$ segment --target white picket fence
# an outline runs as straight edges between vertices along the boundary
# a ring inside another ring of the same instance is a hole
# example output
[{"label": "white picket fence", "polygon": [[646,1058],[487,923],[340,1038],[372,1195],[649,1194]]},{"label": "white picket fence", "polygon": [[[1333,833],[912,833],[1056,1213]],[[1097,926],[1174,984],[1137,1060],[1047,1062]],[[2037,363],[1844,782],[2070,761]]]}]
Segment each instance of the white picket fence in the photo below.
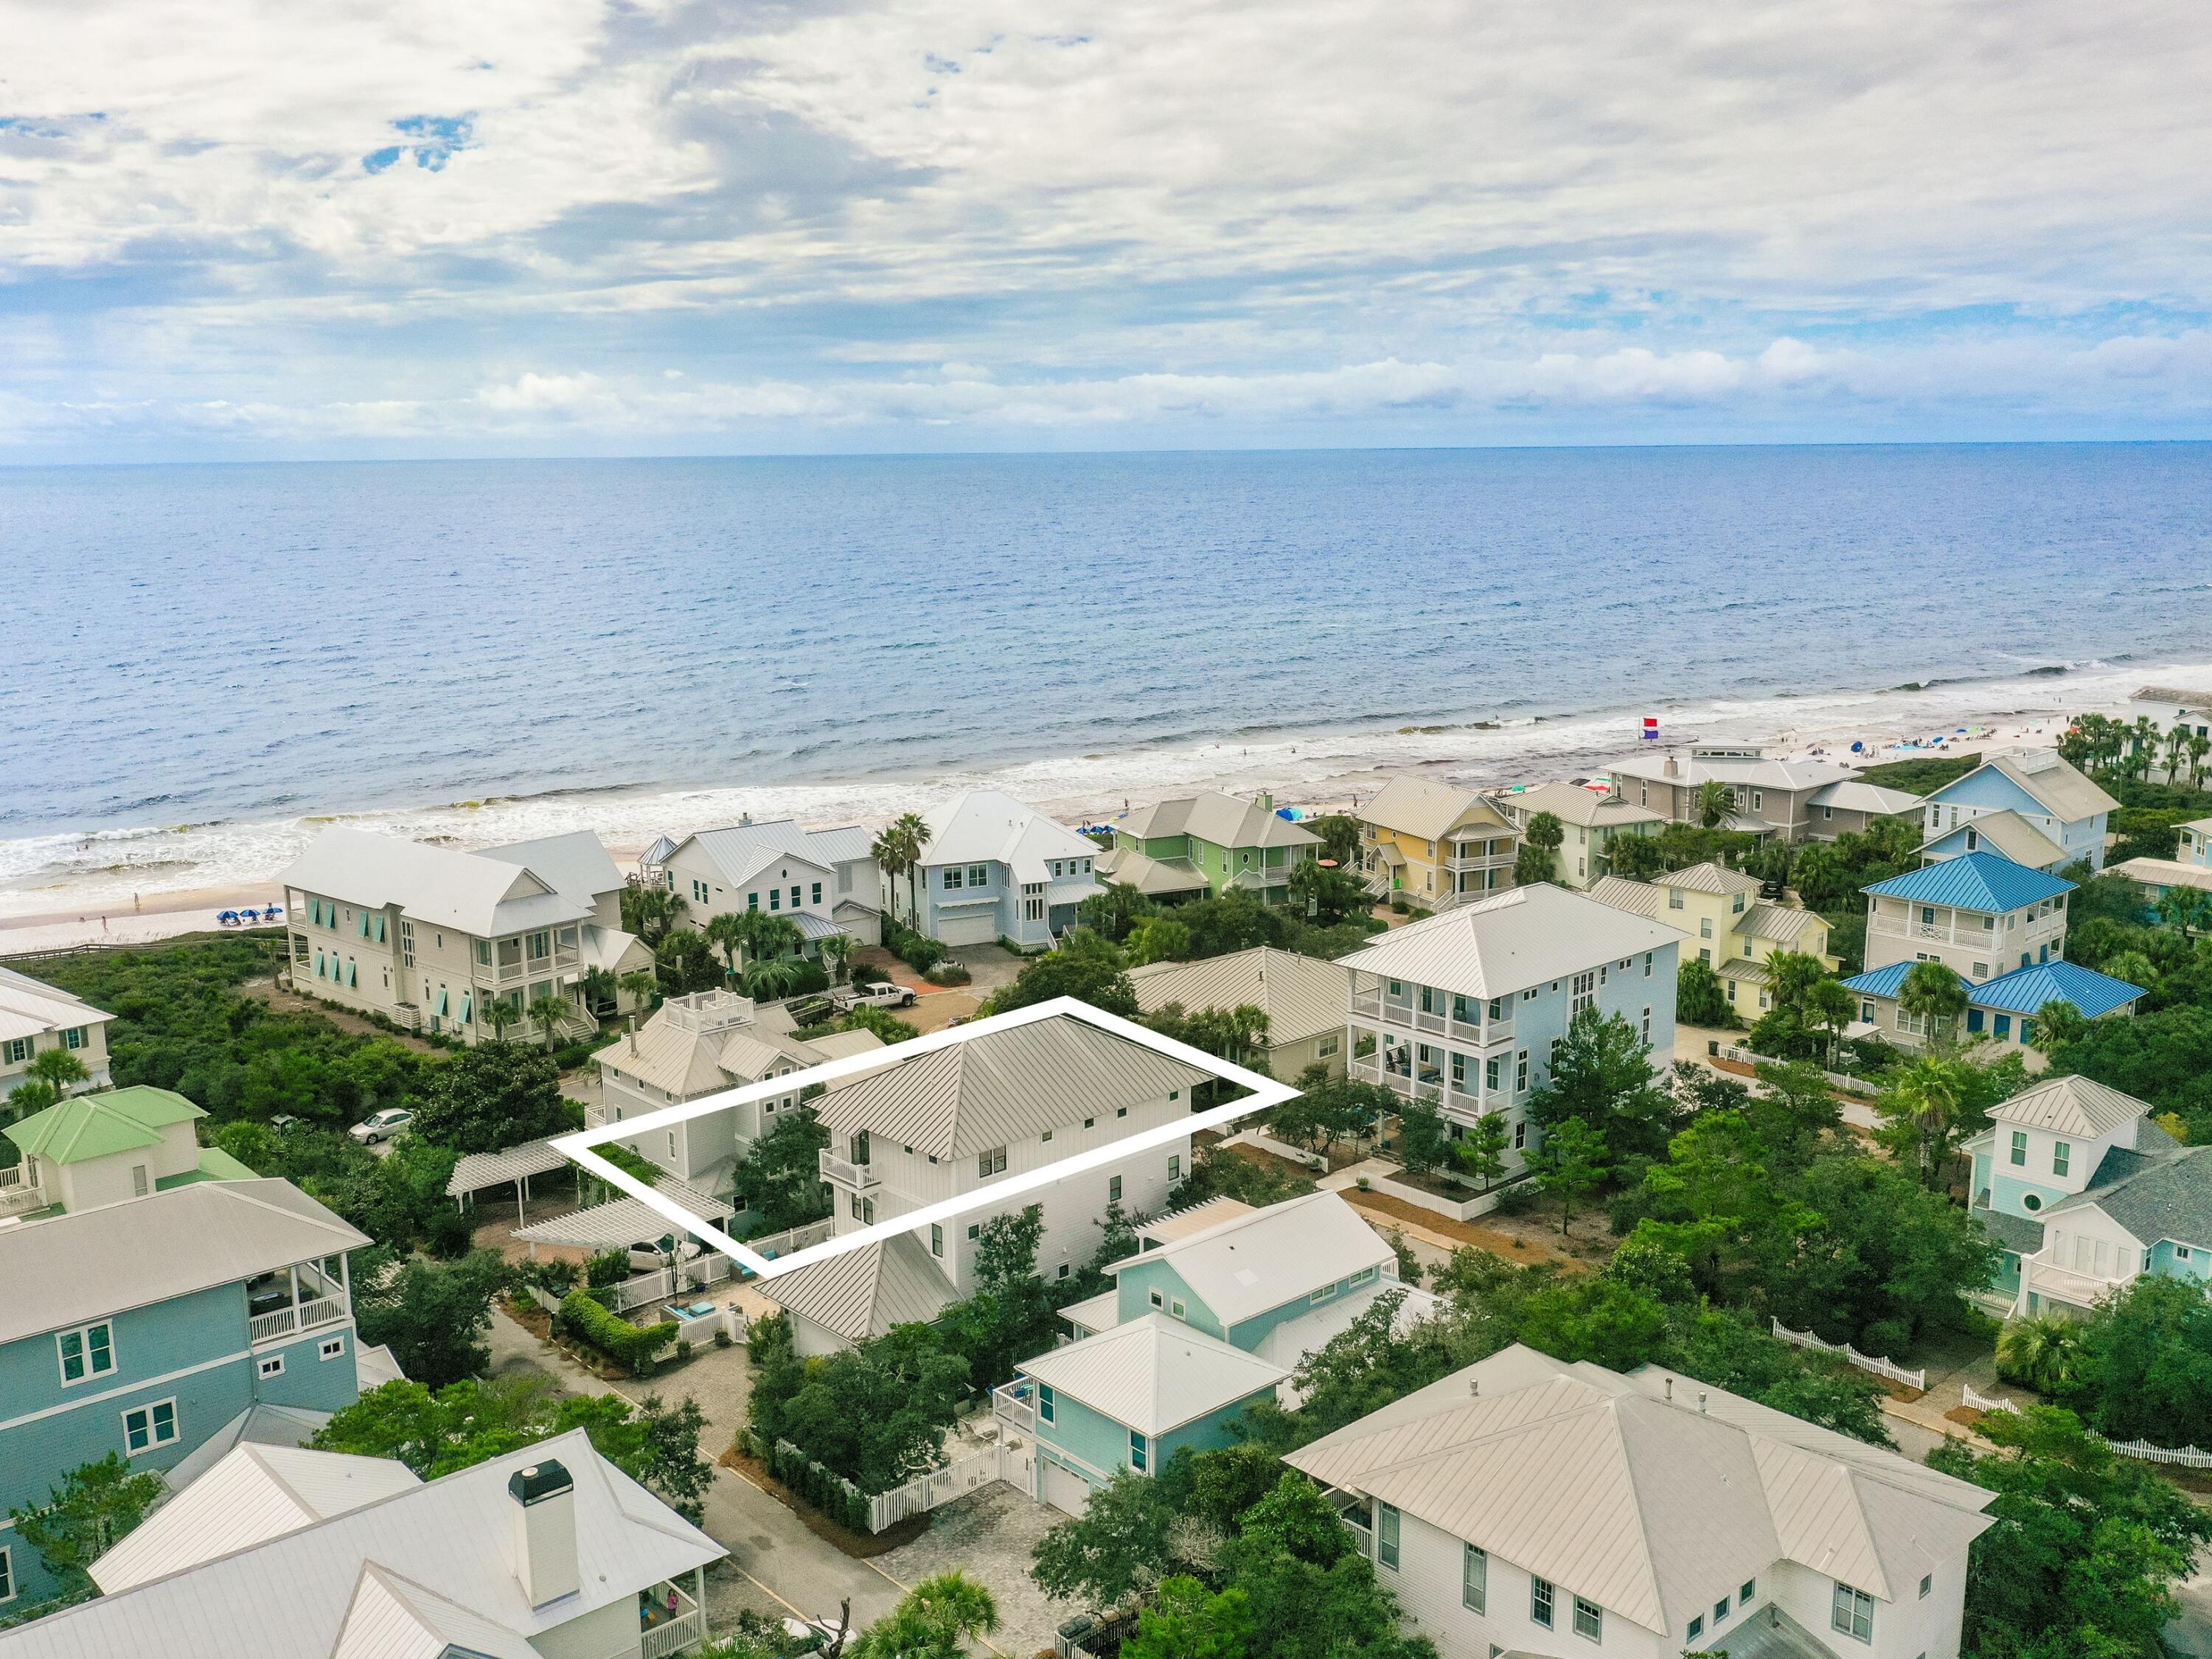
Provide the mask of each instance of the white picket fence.
[{"label": "white picket fence", "polygon": [[[1866,1080],[1851,1075],[1823,1070],[1822,1075],[1830,1086],[1845,1092],[1870,1098],[1881,1093],[1878,1086]],[[1738,1045],[1723,1045],[1717,1057],[1746,1066],[1774,1065],[1785,1063]]]},{"label": "white picket fence", "polygon": [[[2166,1448],[2139,1441],[2115,1442],[2096,1435],[2113,1452],[2134,1460],[2202,1469],[2212,1468],[2212,1453],[2197,1448]],[[1984,1412],[1995,1411],[2018,1412],[2018,1403],[2007,1398],[1982,1395],[1969,1384],[1962,1386],[1962,1402],[1967,1408]]]},{"label": "white picket fence", "polygon": [[1003,1445],[993,1444],[957,1457],[939,1468],[893,1489],[871,1497],[870,1533],[879,1533],[911,1516],[925,1513],[1004,1476],[1006,1452]]},{"label": "white picket fence", "polygon": [[1829,1344],[1811,1333],[1796,1332],[1785,1327],[1778,1319],[1771,1321],[1772,1334],[1781,1340],[1803,1348],[1843,1356],[1850,1364],[1918,1390],[1926,1390],[1925,1369],[1909,1370],[1883,1358],[1863,1354],[1847,1343],[1840,1345]]}]

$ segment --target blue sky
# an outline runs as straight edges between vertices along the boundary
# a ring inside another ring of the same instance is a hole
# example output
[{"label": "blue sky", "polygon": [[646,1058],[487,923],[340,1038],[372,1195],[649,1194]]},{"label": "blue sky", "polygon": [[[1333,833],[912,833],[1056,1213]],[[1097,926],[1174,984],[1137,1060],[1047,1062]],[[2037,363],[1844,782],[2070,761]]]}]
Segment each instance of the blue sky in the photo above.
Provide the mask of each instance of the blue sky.
[{"label": "blue sky", "polygon": [[248,0],[210,13],[140,0],[94,8],[27,0],[0,69],[0,461],[1309,445],[2203,437],[2212,434],[2212,33],[2185,0],[1987,3],[1454,4],[1450,0],[991,0],[702,4],[689,0],[349,0],[310,8]]}]

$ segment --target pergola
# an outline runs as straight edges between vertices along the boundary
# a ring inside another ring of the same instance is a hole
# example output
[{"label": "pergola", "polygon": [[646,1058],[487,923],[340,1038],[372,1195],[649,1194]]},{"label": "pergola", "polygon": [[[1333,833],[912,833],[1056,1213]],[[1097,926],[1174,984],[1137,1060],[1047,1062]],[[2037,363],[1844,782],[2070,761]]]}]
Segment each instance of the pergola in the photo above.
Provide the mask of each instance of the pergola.
[{"label": "pergola", "polygon": [[[517,1230],[514,1238],[532,1247],[542,1243],[602,1249],[660,1237],[676,1229],[664,1215],[640,1200],[624,1197],[605,1204],[578,1209]],[[733,1206],[665,1173],[654,1183],[656,1191],[663,1193],[695,1216],[719,1226],[735,1214]]]},{"label": "pergola", "polygon": [[518,1227],[525,1221],[529,1178],[567,1167],[569,1161],[547,1140],[538,1139],[493,1152],[468,1154],[459,1159],[446,1189],[447,1195],[456,1198],[458,1208],[472,1204],[474,1192],[486,1188],[513,1184],[518,1208]]}]

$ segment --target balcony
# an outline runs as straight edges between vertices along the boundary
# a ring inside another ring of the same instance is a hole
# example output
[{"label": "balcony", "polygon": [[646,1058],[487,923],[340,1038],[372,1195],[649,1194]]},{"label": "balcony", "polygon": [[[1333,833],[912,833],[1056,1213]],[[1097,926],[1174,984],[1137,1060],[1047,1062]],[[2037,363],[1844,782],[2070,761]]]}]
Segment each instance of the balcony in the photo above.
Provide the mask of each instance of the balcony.
[{"label": "balcony", "polygon": [[704,1641],[707,1632],[703,1609],[695,1596],[672,1581],[665,1581],[649,1590],[640,1592],[641,1659],[664,1659]]},{"label": "balcony", "polygon": [[247,1284],[250,1341],[255,1345],[277,1340],[343,1322],[350,1315],[349,1297],[341,1266],[336,1274],[311,1263],[257,1277]]},{"label": "balcony", "polygon": [[2127,1280],[2097,1277],[2041,1263],[2031,1259],[2027,1265],[2027,1288],[2030,1292],[2086,1310],[2124,1287]]},{"label": "balcony", "polygon": [[0,1217],[17,1215],[44,1208],[47,1201],[42,1187],[26,1179],[24,1164],[20,1164],[0,1170]]},{"label": "balcony", "polygon": [[1024,1379],[1018,1379],[992,1389],[993,1413],[1011,1430],[1034,1435],[1036,1423],[1034,1395],[1035,1385]]},{"label": "balcony", "polygon": [[869,1165],[838,1157],[824,1147],[817,1154],[818,1170],[823,1179],[854,1190],[866,1190],[878,1186],[879,1182]]}]

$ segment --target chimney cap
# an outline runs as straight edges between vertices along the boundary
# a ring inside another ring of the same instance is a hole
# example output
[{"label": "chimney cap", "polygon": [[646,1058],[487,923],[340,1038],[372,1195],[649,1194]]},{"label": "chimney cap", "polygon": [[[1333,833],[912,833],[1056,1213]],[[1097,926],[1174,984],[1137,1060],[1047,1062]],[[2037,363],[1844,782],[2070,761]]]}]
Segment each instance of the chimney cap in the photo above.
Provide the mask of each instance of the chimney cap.
[{"label": "chimney cap", "polygon": [[572,1490],[573,1480],[563,1465],[556,1459],[547,1459],[519,1470],[509,1479],[508,1490],[517,1502],[526,1507]]}]

